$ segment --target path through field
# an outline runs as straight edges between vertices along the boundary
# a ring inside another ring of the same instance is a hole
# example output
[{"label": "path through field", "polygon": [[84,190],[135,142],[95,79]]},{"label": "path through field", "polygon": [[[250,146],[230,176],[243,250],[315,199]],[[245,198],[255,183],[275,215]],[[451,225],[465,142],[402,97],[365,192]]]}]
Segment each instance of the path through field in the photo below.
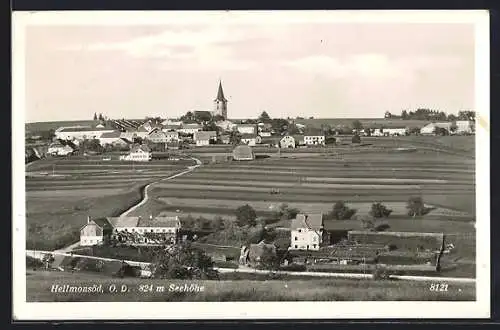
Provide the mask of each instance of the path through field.
[{"label": "path through field", "polygon": [[120,215],[121,216],[126,216],[148,202],[149,198],[148,189],[149,191],[150,187],[160,182],[176,178],[191,172],[202,165],[202,162],[198,159],[194,158],[190,158],[196,161],[196,165],[190,166],[189,165],[188,169],[179,173],[166,177],[154,182],[147,185],[143,188],[143,199],[137,204],[132,206],[127,210]]}]

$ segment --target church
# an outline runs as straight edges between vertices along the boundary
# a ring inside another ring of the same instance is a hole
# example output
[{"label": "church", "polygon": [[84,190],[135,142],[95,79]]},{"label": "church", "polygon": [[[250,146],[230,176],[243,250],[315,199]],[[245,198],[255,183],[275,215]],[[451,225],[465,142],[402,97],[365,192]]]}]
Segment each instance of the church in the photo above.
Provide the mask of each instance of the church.
[{"label": "church", "polygon": [[214,101],[214,109],[212,113],[213,116],[221,115],[226,121],[227,119],[227,100],[224,96],[224,94],[221,81],[219,81],[219,85],[216,99]]}]

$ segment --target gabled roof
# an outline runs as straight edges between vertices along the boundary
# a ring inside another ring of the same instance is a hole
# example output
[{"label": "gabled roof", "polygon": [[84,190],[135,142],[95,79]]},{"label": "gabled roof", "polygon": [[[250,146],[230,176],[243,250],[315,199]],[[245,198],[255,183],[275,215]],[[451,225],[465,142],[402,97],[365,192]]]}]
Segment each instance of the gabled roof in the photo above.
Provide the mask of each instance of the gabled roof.
[{"label": "gabled roof", "polygon": [[83,226],[80,228],[82,229],[86,226],[90,224],[94,224],[98,226],[103,229],[111,229],[112,227],[112,225],[107,218],[94,218],[96,219],[91,219],[90,223],[87,223]]},{"label": "gabled roof", "polygon": [[150,148],[148,146],[144,145],[137,145],[133,147],[132,146],[131,153],[138,152],[140,150],[142,150],[144,152],[151,152]]},{"label": "gabled roof", "polygon": [[208,140],[217,136],[217,135],[216,131],[197,131],[199,132],[195,132],[194,137],[195,140]]},{"label": "gabled roof", "polygon": [[106,132],[101,135],[100,138],[119,138],[121,136],[121,132],[119,131],[115,131],[111,132]]},{"label": "gabled roof", "polygon": [[149,137],[153,136],[162,137],[166,137],[165,133],[161,131],[159,131],[153,130],[155,131],[151,131],[149,134]]},{"label": "gabled roof", "polygon": [[298,214],[294,220],[293,218],[291,225],[291,229],[308,228],[314,230],[318,230],[322,228],[323,226],[322,213],[317,213],[319,214],[307,214],[309,215],[302,214]]},{"label": "gabled roof", "polygon": [[137,227],[158,227],[171,228],[180,227],[181,222],[180,221],[178,217],[157,217],[153,219],[140,219],[138,223]]},{"label": "gabled roof", "polygon": [[219,81],[219,85],[216,99],[213,101],[218,101],[227,102],[227,99],[225,99],[224,95],[221,81]]},{"label": "gabled roof", "polygon": [[111,224],[114,228],[127,227],[136,227],[138,223],[139,219],[139,217],[108,217],[107,219]]}]

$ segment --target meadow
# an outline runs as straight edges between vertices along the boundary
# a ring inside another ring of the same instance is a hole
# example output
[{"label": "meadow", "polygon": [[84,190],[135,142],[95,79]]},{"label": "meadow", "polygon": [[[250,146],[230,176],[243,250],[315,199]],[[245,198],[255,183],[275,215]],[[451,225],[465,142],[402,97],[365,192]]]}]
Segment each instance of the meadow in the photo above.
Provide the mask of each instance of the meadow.
[{"label": "meadow", "polygon": [[[471,301],[475,300],[475,284],[450,283],[447,292],[440,292],[430,291],[430,282],[391,281],[360,280],[350,279],[285,279],[267,280],[247,279],[247,277],[216,281],[192,281],[150,279],[146,280],[133,278],[113,279],[96,274],[35,271],[28,271],[26,276],[27,286],[27,302],[53,302],[118,301],[122,302],[135,301],[167,302],[172,301]],[[85,294],[65,293],[50,293],[51,286],[55,283],[62,285],[92,285],[98,283],[103,285],[103,294],[89,293]],[[204,287],[204,292],[175,292],[169,290],[170,285],[181,285],[185,283],[190,284],[197,284]],[[111,284],[118,286],[125,285],[130,289],[127,293],[111,294],[108,289]],[[139,285],[153,285],[154,292],[139,292]],[[160,286],[165,287],[165,292],[159,292],[155,289]]]},{"label": "meadow", "polygon": [[26,248],[31,249],[45,249],[49,250],[62,248],[79,240],[79,230],[86,222],[88,216],[95,217],[117,216],[142,199],[142,189],[145,185],[185,169],[189,165],[193,165],[193,161],[173,161],[163,160],[140,164],[113,160],[109,161],[103,161],[98,158],[69,157],[71,158],[49,158],[31,163],[26,169],[26,215],[27,237]]}]

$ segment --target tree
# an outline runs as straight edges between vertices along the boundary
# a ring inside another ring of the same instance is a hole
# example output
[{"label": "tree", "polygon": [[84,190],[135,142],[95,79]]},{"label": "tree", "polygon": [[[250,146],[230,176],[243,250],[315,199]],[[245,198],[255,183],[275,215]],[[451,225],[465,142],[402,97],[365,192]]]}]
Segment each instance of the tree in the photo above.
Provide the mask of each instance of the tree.
[{"label": "tree", "polygon": [[454,114],[450,114],[447,116],[447,120],[451,122],[456,121],[458,119],[457,116],[454,115]]},{"label": "tree", "polygon": [[242,206],[241,206],[236,209],[236,214],[237,222],[239,226],[246,226],[244,225],[254,226],[257,224],[256,220],[257,214],[256,216],[256,212],[250,205],[246,204]]},{"label": "tree", "polygon": [[212,120],[212,116],[210,112],[208,111],[195,111],[194,114],[194,120],[198,122],[208,122]]},{"label": "tree", "polygon": [[276,118],[271,120],[271,125],[273,130],[280,135],[288,129],[288,121],[284,119],[278,118]]},{"label": "tree", "polygon": [[457,127],[456,121],[453,121],[450,127],[450,133],[455,133],[458,129],[458,125]]},{"label": "tree", "polygon": [[416,216],[420,216],[424,215],[428,213],[430,209],[426,207],[422,198],[420,197],[410,197],[407,203],[408,215],[411,216],[415,217]]},{"label": "tree", "polygon": [[139,136],[134,136],[133,141],[133,143],[137,144],[141,144],[143,143],[143,139]]},{"label": "tree", "polygon": [[403,110],[401,114],[401,118],[404,120],[408,119],[408,114],[407,110]]},{"label": "tree", "polygon": [[181,116],[180,119],[181,121],[187,123],[194,122],[195,120],[194,114],[190,111],[187,111],[185,115]]},{"label": "tree", "polygon": [[345,205],[344,201],[339,201],[334,204],[332,211],[329,214],[328,218],[332,219],[341,220],[347,220],[351,218],[356,213],[356,209],[352,209]]},{"label": "tree", "polygon": [[363,127],[362,123],[358,120],[354,120],[351,125],[353,129],[358,130],[362,129]]},{"label": "tree", "polygon": [[442,136],[448,135],[448,130],[442,127],[435,127],[435,135]]},{"label": "tree", "polygon": [[100,113],[98,118],[100,122],[101,121],[105,121],[104,120],[102,113]]},{"label": "tree", "polygon": [[361,217],[362,227],[367,230],[374,231],[375,229],[375,225],[372,219],[366,218],[367,217],[363,217],[362,219]]},{"label": "tree", "polygon": [[213,121],[217,122],[224,121],[225,121],[225,119],[222,115],[218,114],[213,117]]},{"label": "tree", "polygon": [[388,209],[386,206],[379,202],[377,202],[372,204],[371,209],[369,213],[372,217],[377,218],[387,218],[392,212],[392,210]]},{"label": "tree", "polygon": [[202,251],[193,247],[188,243],[182,243],[182,244],[166,247],[159,253],[154,256],[154,260],[151,267],[154,277],[159,278],[186,279],[214,279],[218,277],[217,271],[213,269],[214,264],[211,258]]},{"label": "tree", "polygon": [[264,122],[262,123],[266,123],[270,122],[271,118],[270,117],[266,111],[263,111],[259,117],[259,121]]},{"label": "tree", "polygon": [[93,119],[95,122],[98,118],[96,113],[94,113]]},{"label": "tree", "polygon": [[229,136],[230,142],[231,144],[236,145],[240,143],[241,142],[242,134],[237,131],[232,131],[230,134],[230,138]]},{"label": "tree", "polygon": [[384,117],[384,118],[388,119],[392,117],[392,114],[388,111],[386,111]]}]

